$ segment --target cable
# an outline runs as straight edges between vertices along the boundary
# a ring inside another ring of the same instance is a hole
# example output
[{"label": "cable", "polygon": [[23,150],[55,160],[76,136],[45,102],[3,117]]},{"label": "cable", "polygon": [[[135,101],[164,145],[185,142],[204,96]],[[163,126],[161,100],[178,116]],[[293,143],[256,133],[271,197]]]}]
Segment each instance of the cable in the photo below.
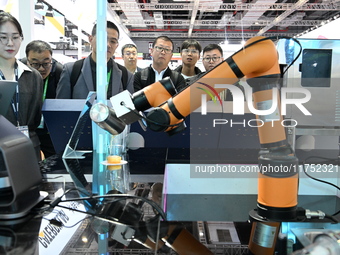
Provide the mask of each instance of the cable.
[{"label": "cable", "polygon": [[331,221],[335,223],[339,223],[339,219],[338,221],[334,216],[336,215],[332,214],[334,215],[330,215],[326,214],[325,217],[326,218],[331,220]]},{"label": "cable", "polygon": [[66,225],[61,222],[61,221],[54,219],[54,218],[49,220],[49,222],[53,225],[57,226],[58,227],[72,228],[74,227],[83,221],[88,219],[91,218],[92,218],[92,216],[89,216],[85,217],[85,218],[78,221],[72,225],[68,226],[70,225]]},{"label": "cable", "polygon": [[[73,190],[77,190],[77,191],[81,192],[79,189],[75,188],[71,188],[64,192],[64,194],[51,202],[47,208],[44,210],[50,210],[57,206],[68,209],[76,211],[83,212],[82,211],[71,208],[65,207],[58,204],[61,202],[70,202],[88,200],[92,199],[109,198],[116,198],[115,201],[110,202],[110,203],[128,199],[139,199],[147,203],[153,207],[161,216],[163,220],[166,220],[166,216],[165,213],[159,205],[153,201],[146,198],[132,195],[122,194],[109,194],[97,196],[93,196],[78,198],[66,199],[62,200],[62,197],[66,195],[69,192]],[[93,216],[96,216],[96,214],[92,213],[87,213]]]},{"label": "cable", "polygon": [[116,198],[116,200],[111,202],[110,203],[128,199],[138,199],[142,200],[147,203],[151,205],[161,216],[163,220],[166,220],[166,216],[165,213],[159,205],[153,201],[146,198],[132,195],[122,194],[106,194],[108,195],[94,196],[87,197],[81,198],[75,198],[63,200],[62,202],[66,202],[79,201],[91,199],[108,198]]},{"label": "cable", "polygon": [[[308,177],[314,180],[322,183],[327,184],[331,186],[336,188],[336,189],[340,190],[340,187],[334,184],[327,181],[322,180],[314,177],[307,173],[307,171],[305,165],[307,160],[313,158],[322,159],[326,161],[320,163],[326,163],[333,162],[337,164],[339,163],[339,159],[337,158],[330,158],[318,156],[311,156],[309,157],[308,157],[304,160],[302,165],[303,169],[303,171],[307,177]],[[332,220],[337,222],[337,223],[339,222],[332,217],[333,216],[335,216],[340,213],[340,209],[339,211],[331,215],[332,216],[327,215],[327,218],[329,218]]]},{"label": "cable", "polygon": [[[313,158],[317,158],[327,160],[329,160],[324,162],[333,161],[339,164],[339,160],[338,159],[322,157],[318,156],[309,156],[311,157],[307,157],[303,162],[303,169],[305,174],[310,178],[316,181],[330,185],[334,187],[339,190],[340,190],[340,187],[332,183],[316,178],[307,173],[305,166],[307,160]],[[321,163],[323,163],[322,161]]]},{"label": "cable", "polygon": [[283,74],[294,64],[301,54],[302,52],[302,46],[300,42],[296,39],[291,37],[283,36],[280,36],[276,37],[266,37],[253,42],[249,44],[244,46],[243,48],[238,51],[233,54],[235,54],[251,46],[263,41],[268,40],[273,40],[286,39],[290,40],[291,39],[295,42],[300,46],[300,49],[297,55],[294,59],[286,69],[283,73]]}]

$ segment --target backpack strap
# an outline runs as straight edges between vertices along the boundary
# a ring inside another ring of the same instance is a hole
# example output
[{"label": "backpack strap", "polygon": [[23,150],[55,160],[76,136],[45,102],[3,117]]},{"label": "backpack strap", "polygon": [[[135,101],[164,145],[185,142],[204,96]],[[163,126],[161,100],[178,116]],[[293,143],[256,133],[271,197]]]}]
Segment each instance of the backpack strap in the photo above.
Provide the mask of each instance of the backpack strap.
[{"label": "backpack strap", "polygon": [[80,59],[80,60],[75,61],[75,63],[74,63],[70,78],[71,90],[71,97],[73,93],[73,89],[80,75],[81,71],[84,61],[84,59]]}]

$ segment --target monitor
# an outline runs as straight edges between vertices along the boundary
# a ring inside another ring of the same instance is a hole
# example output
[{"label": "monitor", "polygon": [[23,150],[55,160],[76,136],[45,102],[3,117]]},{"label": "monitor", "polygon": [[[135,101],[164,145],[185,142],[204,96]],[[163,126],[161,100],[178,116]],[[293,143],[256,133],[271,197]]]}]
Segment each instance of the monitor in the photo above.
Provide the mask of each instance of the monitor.
[{"label": "monitor", "polygon": [[7,112],[16,89],[17,83],[16,81],[0,80],[0,115],[6,115]]},{"label": "monitor", "polygon": [[[289,68],[284,79],[284,87],[309,91],[311,97],[309,101],[302,104],[312,115],[307,115],[300,110],[295,104],[288,104],[286,118],[290,118],[294,120],[297,128],[317,128],[338,129],[340,124],[339,105],[339,85],[340,75],[339,71],[340,63],[340,40],[308,39],[298,39],[302,47],[302,51],[294,65]],[[289,93],[287,99],[299,99],[305,96],[301,93]],[[297,57],[301,49],[297,43],[292,50],[294,57]]]},{"label": "monitor", "polygon": [[82,158],[82,153],[92,151],[93,147],[92,136],[92,122],[89,116],[89,111],[95,101],[96,93],[91,91],[86,99],[46,99],[43,106],[42,111],[45,123],[50,134],[51,139],[55,149],[56,153],[60,153],[64,152],[63,157],[78,158]]}]

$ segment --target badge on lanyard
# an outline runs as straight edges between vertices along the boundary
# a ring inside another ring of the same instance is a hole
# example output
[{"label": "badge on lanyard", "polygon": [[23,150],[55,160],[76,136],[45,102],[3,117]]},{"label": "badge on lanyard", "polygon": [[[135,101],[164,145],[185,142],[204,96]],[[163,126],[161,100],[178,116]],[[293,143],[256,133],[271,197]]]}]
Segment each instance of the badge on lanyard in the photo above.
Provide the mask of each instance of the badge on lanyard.
[{"label": "badge on lanyard", "polygon": [[17,127],[19,131],[20,131],[29,138],[29,131],[28,126],[19,126]]}]

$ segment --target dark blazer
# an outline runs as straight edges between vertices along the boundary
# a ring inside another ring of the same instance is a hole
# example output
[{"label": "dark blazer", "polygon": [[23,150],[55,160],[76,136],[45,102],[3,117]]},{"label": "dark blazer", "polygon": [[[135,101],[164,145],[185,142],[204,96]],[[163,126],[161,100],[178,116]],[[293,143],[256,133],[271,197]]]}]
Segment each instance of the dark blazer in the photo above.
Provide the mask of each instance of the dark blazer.
[{"label": "dark blazer", "polygon": [[[19,109],[18,120],[20,126],[28,126],[30,138],[35,148],[37,153],[39,153],[40,149],[39,145],[40,143],[39,139],[36,133],[36,130],[40,123],[41,119],[42,100],[43,88],[43,80],[40,74],[37,70],[30,68],[21,62],[17,61],[19,73],[18,85],[19,87]],[[10,107],[5,117],[14,125],[17,126],[17,119],[12,107]]]},{"label": "dark blazer", "polygon": [[[135,91],[142,89],[147,86],[152,84],[155,83],[155,73],[151,65],[149,67],[145,67],[149,69],[149,75],[144,85],[143,81],[142,83],[141,74],[142,70],[134,74],[134,87]],[[185,80],[182,75],[176,75],[173,73],[177,71],[172,70],[168,67],[164,73],[162,78],[170,77],[174,85],[177,90],[178,91],[182,90],[185,86]]]},{"label": "dark blazer", "polygon": [[[56,98],[65,99],[85,99],[90,91],[95,91],[93,81],[91,68],[90,57],[92,56],[88,56],[84,61],[79,78],[74,86],[72,96],[71,93],[71,87],[70,78],[73,68],[74,62],[68,63],[65,64],[58,84]],[[112,79],[111,86],[112,92],[112,96],[117,94],[123,91],[123,86],[121,78],[122,76],[122,71],[118,67],[117,63],[113,60],[112,75],[111,73]],[[133,74],[127,72],[128,77],[126,89],[131,93],[134,93],[133,86]]]}]

